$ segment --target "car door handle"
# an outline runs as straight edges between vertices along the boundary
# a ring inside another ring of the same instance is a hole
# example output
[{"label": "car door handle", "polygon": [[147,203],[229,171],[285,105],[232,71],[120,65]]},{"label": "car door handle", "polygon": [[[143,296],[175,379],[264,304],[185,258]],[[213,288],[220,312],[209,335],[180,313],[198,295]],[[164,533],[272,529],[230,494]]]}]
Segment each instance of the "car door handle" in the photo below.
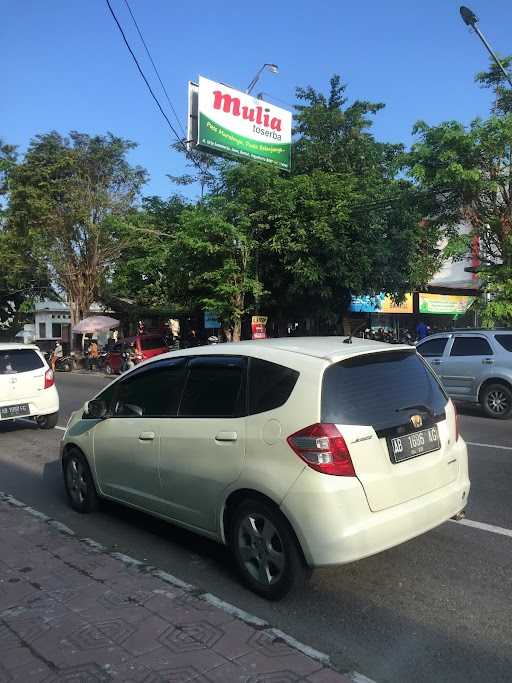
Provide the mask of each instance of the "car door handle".
[{"label": "car door handle", "polygon": [[486,358],[482,360],[482,364],[488,364],[490,365],[494,363],[494,360],[489,358]]},{"label": "car door handle", "polygon": [[432,365],[440,365],[442,364],[442,360],[438,359],[434,359],[430,361]]},{"label": "car door handle", "polygon": [[153,441],[155,438],[155,433],[153,432],[141,432],[138,437],[140,441]]},{"label": "car door handle", "polygon": [[215,440],[218,441],[224,442],[231,441],[237,441],[237,432],[221,431],[215,436]]}]

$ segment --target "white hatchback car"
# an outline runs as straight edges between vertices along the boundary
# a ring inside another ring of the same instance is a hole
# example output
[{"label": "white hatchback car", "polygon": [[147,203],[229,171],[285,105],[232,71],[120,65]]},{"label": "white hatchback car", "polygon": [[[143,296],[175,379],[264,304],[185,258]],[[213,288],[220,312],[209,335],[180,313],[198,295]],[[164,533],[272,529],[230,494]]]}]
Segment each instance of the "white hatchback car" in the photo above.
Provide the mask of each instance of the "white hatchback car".
[{"label": "white hatchback car", "polygon": [[55,385],[53,372],[49,367],[38,347],[33,345],[0,343],[0,421],[17,418],[34,418],[39,426],[44,429],[53,429],[57,424],[59,412],[59,397]]},{"label": "white hatchback car", "polygon": [[458,433],[455,409],[430,368],[413,348],[357,339],[345,344],[340,337],[275,339],[195,348],[161,355],[124,374],[71,416],[62,444],[62,461],[65,484],[71,505],[81,513],[95,509],[99,498],[108,498],[152,514],[229,545],[244,581],[257,593],[276,600],[301,583],[313,567],[347,563],[386,550],[431,529],[464,511],[470,489],[466,445]]}]

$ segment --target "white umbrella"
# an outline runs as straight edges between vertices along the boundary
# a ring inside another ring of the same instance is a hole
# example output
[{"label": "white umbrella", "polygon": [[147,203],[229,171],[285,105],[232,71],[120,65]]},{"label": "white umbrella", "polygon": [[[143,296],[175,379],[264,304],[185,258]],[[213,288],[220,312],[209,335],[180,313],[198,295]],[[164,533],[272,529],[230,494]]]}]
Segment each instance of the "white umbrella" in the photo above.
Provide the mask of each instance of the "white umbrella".
[{"label": "white umbrella", "polygon": [[120,321],[107,316],[101,316],[92,316],[85,318],[76,325],[72,330],[74,333],[89,334],[107,330],[119,326]]}]

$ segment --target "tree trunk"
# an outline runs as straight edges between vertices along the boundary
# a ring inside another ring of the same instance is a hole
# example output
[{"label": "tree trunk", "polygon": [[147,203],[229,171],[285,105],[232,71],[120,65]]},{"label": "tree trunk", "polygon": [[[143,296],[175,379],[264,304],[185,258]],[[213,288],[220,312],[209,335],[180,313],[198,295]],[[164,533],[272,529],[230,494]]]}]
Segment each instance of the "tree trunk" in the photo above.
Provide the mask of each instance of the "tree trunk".
[{"label": "tree trunk", "polygon": [[234,322],[233,331],[232,341],[237,342],[239,342],[241,338],[241,318],[237,317]]}]

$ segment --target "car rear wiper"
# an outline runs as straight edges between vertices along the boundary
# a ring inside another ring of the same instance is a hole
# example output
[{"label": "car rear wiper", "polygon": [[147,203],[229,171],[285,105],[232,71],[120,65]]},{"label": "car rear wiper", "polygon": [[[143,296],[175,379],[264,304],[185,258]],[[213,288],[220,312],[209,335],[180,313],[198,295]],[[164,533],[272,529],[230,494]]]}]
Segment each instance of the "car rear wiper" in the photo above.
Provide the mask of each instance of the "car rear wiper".
[{"label": "car rear wiper", "polygon": [[405,406],[396,409],[396,412],[400,412],[413,409],[417,409],[426,411],[430,416],[433,416],[433,410],[424,404],[413,404]]}]

